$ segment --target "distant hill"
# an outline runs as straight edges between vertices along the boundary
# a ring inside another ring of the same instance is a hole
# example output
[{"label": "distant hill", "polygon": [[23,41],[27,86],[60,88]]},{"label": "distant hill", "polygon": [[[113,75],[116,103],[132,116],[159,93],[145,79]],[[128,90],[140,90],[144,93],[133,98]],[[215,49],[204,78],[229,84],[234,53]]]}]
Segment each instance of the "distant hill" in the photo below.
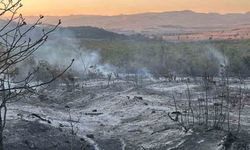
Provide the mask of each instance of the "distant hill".
[{"label": "distant hill", "polygon": [[71,34],[68,34],[69,36],[72,35],[77,38],[81,38],[96,39],[127,39],[128,37],[124,35],[115,33],[113,32],[107,31],[103,29],[94,27],[87,26],[83,26],[81,27],[68,27],[60,28],[59,31],[71,32]]},{"label": "distant hill", "polygon": [[[57,35],[57,36],[61,34],[61,36],[69,38],[69,37],[78,38],[97,39],[127,39],[132,38],[126,35],[120,34],[105,30],[101,28],[88,26],[84,26],[76,27],[77,26],[67,27],[59,26],[59,27],[56,31],[51,34],[53,35]],[[47,24],[41,24],[36,27],[36,29],[31,32],[30,33],[30,37],[31,35],[34,39],[37,37],[42,34],[42,29],[51,28],[53,27],[53,25]],[[13,21],[5,30],[11,30],[11,29],[16,27],[16,25]],[[6,20],[0,19],[0,27],[4,26],[7,22]],[[28,25],[23,27],[22,30],[26,30],[30,27],[29,23]]]},{"label": "distant hill", "polygon": [[[107,16],[85,15],[62,16],[62,17],[55,16],[45,17],[45,22],[49,24],[55,24],[59,18],[62,19],[63,24],[62,25],[66,27],[71,26],[91,26],[105,29],[111,31],[122,33],[139,33],[148,34],[155,33],[153,34],[162,33],[172,33],[195,32],[216,30],[220,30],[226,28],[230,28],[249,25],[250,27],[250,13],[243,13],[245,14],[237,13],[228,14],[208,13],[198,13],[191,11],[185,11],[164,12],[160,13],[146,13],[129,15]],[[29,22],[34,21],[37,17],[28,17],[25,19]]]}]

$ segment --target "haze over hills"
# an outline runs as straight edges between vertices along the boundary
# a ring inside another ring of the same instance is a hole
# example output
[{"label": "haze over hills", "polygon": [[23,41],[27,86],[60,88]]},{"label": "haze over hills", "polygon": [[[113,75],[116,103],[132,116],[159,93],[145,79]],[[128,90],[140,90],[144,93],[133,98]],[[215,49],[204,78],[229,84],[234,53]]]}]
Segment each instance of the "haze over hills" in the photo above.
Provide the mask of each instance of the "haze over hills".
[{"label": "haze over hills", "polygon": [[[146,13],[130,15],[106,16],[84,15],[60,16],[62,17],[54,16],[49,16],[45,18],[45,22],[49,24],[56,23],[60,17],[63,21],[63,26],[90,26],[102,28],[113,31],[120,32],[155,32],[155,33],[163,31],[168,32],[172,32],[176,33],[177,31],[181,32],[191,30],[202,30],[207,29],[211,30],[223,28],[234,27],[241,25],[250,25],[250,13],[246,13],[242,14],[238,13],[227,14],[209,13],[198,13],[191,11],[175,11],[173,12],[151,13]],[[28,17],[25,19],[29,22],[33,21],[38,17]]]},{"label": "haze over hills", "polygon": [[[126,36],[126,35],[113,32],[105,30],[101,28],[88,26],[78,26],[66,27],[60,26],[54,33],[54,34],[63,33],[63,36],[65,36],[68,38],[74,38],[97,39],[128,39],[135,38],[135,36]],[[46,30],[52,27],[54,25],[42,24],[37,26],[33,33],[32,32],[34,38],[39,35],[42,34],[42,30],[44,29]],[[16,25],[13,21],[12,23],[10,23],[8,28],[4,29],[7,30],[5,31],[10,30],[16,27]],[[2,27],[8,23],[6,20],[0,19],[0,27]],[[29,24],[22,29],[23,30],[27,30],[30,26],[30,24]],[[137,38],[139,38],[138,35]],[[21,31],[24,32],[26,31]]]}]

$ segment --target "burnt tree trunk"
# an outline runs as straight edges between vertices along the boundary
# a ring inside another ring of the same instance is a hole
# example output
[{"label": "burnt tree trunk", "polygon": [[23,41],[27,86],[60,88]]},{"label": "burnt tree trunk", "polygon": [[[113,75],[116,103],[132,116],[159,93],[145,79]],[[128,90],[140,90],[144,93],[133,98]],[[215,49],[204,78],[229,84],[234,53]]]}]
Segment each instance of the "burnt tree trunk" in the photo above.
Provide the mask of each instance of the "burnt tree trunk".
[{"label": "burnt tree trunk", "polygon": [[0,108],[0,150],[4,150],[3,141],[3,129],[4,129],[3,125],[2,112],[2,108]]}]

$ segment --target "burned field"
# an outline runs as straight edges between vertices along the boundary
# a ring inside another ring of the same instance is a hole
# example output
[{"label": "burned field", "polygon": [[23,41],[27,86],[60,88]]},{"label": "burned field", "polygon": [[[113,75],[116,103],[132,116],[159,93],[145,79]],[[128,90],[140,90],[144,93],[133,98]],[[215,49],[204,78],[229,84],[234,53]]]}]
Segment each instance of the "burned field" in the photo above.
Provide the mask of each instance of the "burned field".
[{"label": "burned field", "polygon": [[[144,21],[144,15],[135,15],[142,18],[133,22],[140,30],[132,30],[123,34],[113,32],[102,27],[71,27],[61,26],[63,22],[59,19],[56,24],[44,23],[44,16],[40,15],[34,22],[30,23],[18,12],[23,6],[20,0],[0,0],[0,69],[0,150],[143,150],[243,150],[250,149],[250,45],[248,24],[239,26],[233,23],[229,29],[228,21],[224,22],[228,31],[208,23],[204,28],[191,25],[188,18],[186,30],[181,26],[166,24],[173,17],[167,18],[163,21],[160,16],[166,17],[165,13],[156,13],[157,17],[150,16]],[[202,14],[188,11],[169,13],[181,17],[181,22],[191,14],[198,16]],[[153,23],[154,27],[150,23],[153,18],[159,19],[161,26]],[[121,14],[122,21],[117,21],[119,27],[127,20],[125,16]],[[145,23],[145,30],[159,30],[154,34],[141,30]],[[243,22],[234,20],[241,15],[236,13],[230,22]],[[223,19],[217,18],[218,26]],[[171,33],[161,33],[162,29]],[[228,18],[233,14],[223,16]],[[88,16],[92,21],[94,16]],[[208,32],[204,29],[214,29]],[[102,17],[97,17],[99,22]]]},{"label": "burned field", "polygon": [[[6,139],[13,139],[10,137],[15,137],[15,144],[17,148],[21,146],[25,149],[46,149],[50,148],[41,146],[42,145],[50,146],[54,149],[67,149],[73,146],[73,149],[80,149],[85,146],[83,149],[125,150],[150,149],[154,150],[179,149],[206,149],[210,150],[221,149],[249,149],[249,107],[249,100],[250,96],[248,90],[250,84],[250,80],[227,79],[215,78],[212,82],[206,78],[176,78],[176,80],[144,78],[139,79],[131,78],[118,78],[112,77],[110,80],[108,77],[85,80],[78,80],[73,83],[68,84],[64,84],[58,81],[53,87],[48,87],[39,89],[39,94],[31,96],[10,105],[7,117],[8,125],[6,131]],[[8,147],[11,141],[7,140],[5,145]],[[12,130],[14,125],[16,130]]]}]

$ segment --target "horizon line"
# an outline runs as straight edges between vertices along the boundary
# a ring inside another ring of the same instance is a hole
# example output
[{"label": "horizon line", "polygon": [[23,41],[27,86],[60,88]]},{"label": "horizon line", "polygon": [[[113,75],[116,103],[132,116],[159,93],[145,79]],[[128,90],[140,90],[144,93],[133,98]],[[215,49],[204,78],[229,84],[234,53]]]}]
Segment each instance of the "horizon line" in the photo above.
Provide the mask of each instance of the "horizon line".
[{"label": "horizon line", "polygon": [[[43,16],[50,17],[61,17],[78,16],[97,16],[108,17],[125,16],[133,15],[148,14],[153,13],[157,14],[164,13],[183,12],[190,12],[202,14],[214,14],[223,15],[236,14],[240,14],[244,15],[245,14],[250,13],[250,9],[249,11],[241,12],[228,12],[224,13],[218,12],[202,12],[190,10],[178,10],[174,11],[150,11],[138,13],[124,13],[113,15],[108,15],[92,14],[77,14],[61,15],[45,15]],[[37,17],[37,15],[24,15],[24,17]],[[41,15],[43,15],[42,13]]]}]

